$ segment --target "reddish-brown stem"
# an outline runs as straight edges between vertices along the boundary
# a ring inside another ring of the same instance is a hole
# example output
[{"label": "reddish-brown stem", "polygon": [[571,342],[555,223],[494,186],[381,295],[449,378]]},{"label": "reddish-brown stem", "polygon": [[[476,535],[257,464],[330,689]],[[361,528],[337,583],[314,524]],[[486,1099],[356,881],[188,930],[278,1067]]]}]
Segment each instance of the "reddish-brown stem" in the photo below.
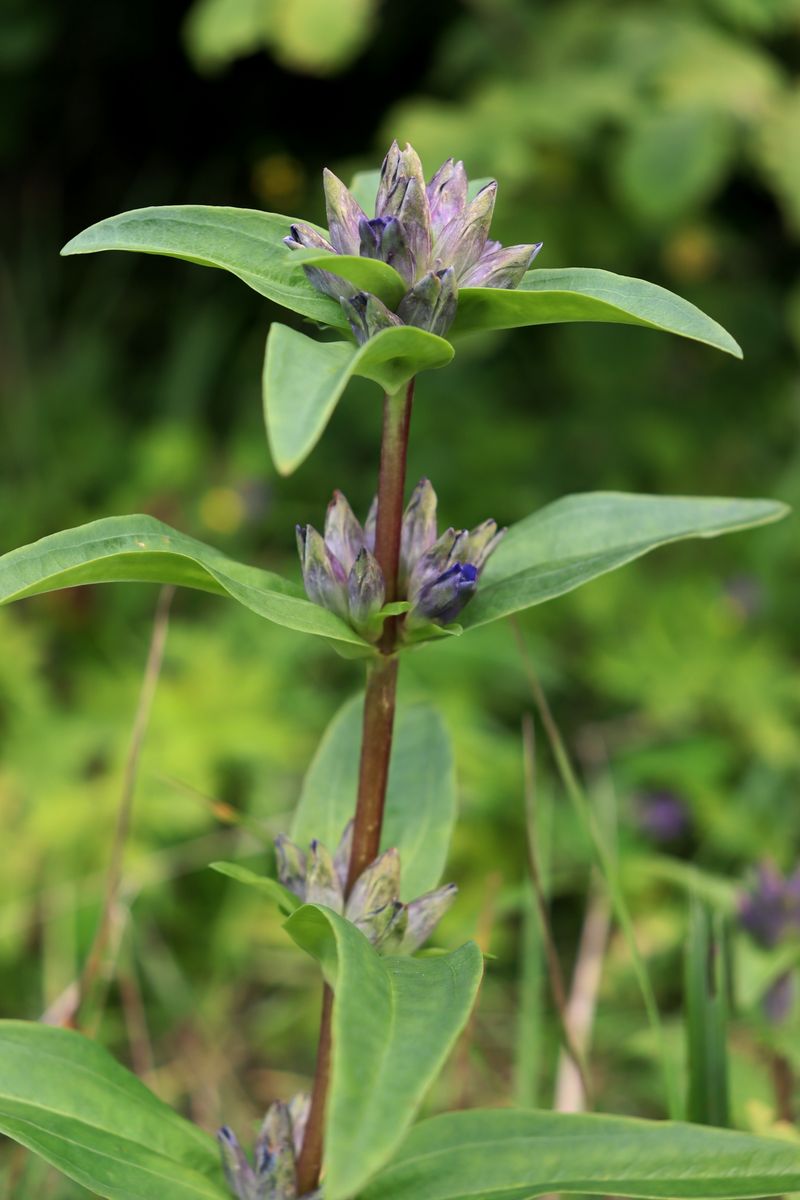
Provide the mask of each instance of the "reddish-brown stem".
[{"label": "reddish-brown stem", "polygon": [[303,1140],[302,1150],[297,1163],[297,1194],[302,1197],[316,1188],[322,1165],[325,1104],[329,1082],[332,1038],[331,1021],[333,1002],[333,991],[326,983],[323,990],[320,1030],[314,1081],[308,1120]]},{"label": "reddish-brown stem", "polygon": [[[395,654],[398,626],[396,617],[385,622],[379,657],[369,665],[365,697],[358,790],[346,892],[379,852],[394,722],[398,662]],[[385,577],[387,603],[396,600],[404,498],[407,449],[414,388],[412,379],[404,392],[385,396],[376,523],[375,555]],[[326,984],[324,990],[317,1060],[309,1114],[297,1168],[298,1195],[302,1197],[318,1187],[323,1155],[324,1119],[331,1064],[333,992]]]}]

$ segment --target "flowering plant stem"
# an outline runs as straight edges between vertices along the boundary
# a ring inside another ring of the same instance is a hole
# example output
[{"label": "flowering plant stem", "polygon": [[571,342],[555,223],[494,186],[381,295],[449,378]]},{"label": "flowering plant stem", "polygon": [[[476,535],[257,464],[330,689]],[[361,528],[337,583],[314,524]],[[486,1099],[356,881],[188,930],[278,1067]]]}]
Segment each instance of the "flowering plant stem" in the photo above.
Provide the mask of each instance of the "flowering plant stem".
[{"label": "flowering plant stem", "polygon": [[[387,619],[379,646],[380,655],[367,668],[358,787],[351,854],[348,869],[346,892],[379,853],[395,715],[398,662],[395,652],[398,617]],[[375,555],[385,578],[387,603],[396,599],[405,485],[407,450],[414,390],[413,378],[402,392],[385,395],[376,518]],[[314,1190],[318,1185],[322,1163],[324,1119],[331,1064],[333,994],[327,983],[324,987],[316,1068],[308,1120],[297,1168],[297,1186],[300,1197]]]}]

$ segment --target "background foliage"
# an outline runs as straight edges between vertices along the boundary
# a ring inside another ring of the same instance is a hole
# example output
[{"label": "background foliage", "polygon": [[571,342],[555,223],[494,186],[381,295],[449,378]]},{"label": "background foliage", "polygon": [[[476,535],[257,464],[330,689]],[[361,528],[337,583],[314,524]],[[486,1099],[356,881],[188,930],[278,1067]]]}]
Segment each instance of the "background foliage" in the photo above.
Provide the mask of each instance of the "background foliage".
[{"label": "background foliage", "polygon": [[[544,240],[541,266],[589,265],[654,279],[697,302],[743,343],[744,365],[675,339],[621,327],[570,326],[487,335],[463,345],[452,368],[422,378],[409,472],[434,479],[446,521],[513,520],[564,492],[597,489],[770,496],[800,504],[800,81],[800,4],[795,0],[564,0],[372,4],[365,0],[198,0],[194,3],[7,0],[0,13],[0,155],[5,236],[0,266],[0,535],[4,549],[108,512],[146,511],[251,562],[293,573],[293,523],[318,519],[334,485],[365,509],[372,493],[380,416],[372,385],[354,382],[315,453],[291,478],[279,481],[267,456],[258,389],[264,335],[277,310],[222,274],[133,255],[59,261],[58,247],[92,220],[141,204],[186,202],[232,204],[322,217],[319,169],[326,163],[343,175],[377,163],[390,136],[411,139],[430,168],[454,152],[475,176],[498,175],[497,238]],[[313,1065],[314,973],[255,894],[204,868],[213,858],[263,862],[262,843],[289,824],[305,768],[331,715],[358,684],[357,669],[322,648],[204,597],[179,593],[141,769],[114,969],[100,1033],[165,1098],[211,1129],[222,1118],[244,1127],[271,1098],[304,1085]],[[731,540],[674,547],[528,616],[524,629],[556,712],[618,846],[624,881],[678,1056],[687,868],[694,863],[724,906],[757,859],[794,867],[800,839],[797,519]],[[0,612],[0,812],[6,849],[0,889],[0,1002],[3,1016],[38,1017],[74,979],[94,926],[156,594],[139,586],[55,593]],[[556,1043],[527,910],[520,719],[531,698],[512,632],[500,625],[409,657],[404,686],[409,699],[437,698],[455,741],[461,818],[449,868],[463,894],[440,934],[445,946],[473,934],[493,954],[476,1019],[433,1097],[433,1105],[551,1101]],[[593,1052],[600,1108],[652,1116],[663,1111],[649,1038],[623,941],[613,932],[605,961]],[[777,1118],[767,1049],[798,1059],[797,1014],[777,1032],[764,1029],[757,1002],[777,967],[737,934],[731,1101],[736,1123],[761,1131]],[[590,852],[541,753],[540,794],[552,816],[548,858],[555,928],[566,967],[573,961],[590,883]],[[3,1160],[7,1190],[61,1198],[82,1194],[12,1157]],[[646,798],[664,790],[680,798],[687,820],[672,842],[654,840]]]}]

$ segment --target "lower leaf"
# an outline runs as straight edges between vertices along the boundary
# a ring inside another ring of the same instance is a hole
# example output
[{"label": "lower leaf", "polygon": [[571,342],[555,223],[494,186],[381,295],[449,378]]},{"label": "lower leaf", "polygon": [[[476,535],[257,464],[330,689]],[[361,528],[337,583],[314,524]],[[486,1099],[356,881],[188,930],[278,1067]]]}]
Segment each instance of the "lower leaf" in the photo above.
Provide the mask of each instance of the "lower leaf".
[{"label": "lower leaf", "polygon": [[613,1195],[658,1200],[662,1198],[744,1198],[780,1195],[800,1190],[800,1144],[684,1124],[597,1115],[564,1114],[500,1109],[450,1113],[421,1123],[412,1131],[394,1160],[363,1189],[359,1200],[527,1200],[550,1192]]},{"label": "lower leaf", "polygon": [[0,1132],[32,1150],[62,1172],[102,1198],[120,1200],[229,1200],[229,1194],[223,1185],[216,1147],[212,1139],[166,1106],[100,1046],[76,1033],[40,1024],[0,1020]]}]

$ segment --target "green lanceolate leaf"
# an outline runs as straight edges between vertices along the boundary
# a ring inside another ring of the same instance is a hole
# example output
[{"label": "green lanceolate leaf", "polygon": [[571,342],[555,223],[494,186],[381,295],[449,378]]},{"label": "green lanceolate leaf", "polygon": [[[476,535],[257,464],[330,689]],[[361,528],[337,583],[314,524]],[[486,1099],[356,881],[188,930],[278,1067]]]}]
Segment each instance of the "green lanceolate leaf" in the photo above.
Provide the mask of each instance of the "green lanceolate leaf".
[{"label": "green lanceolate leaf", "polygon": [[448,955],[429,957],[380,957],[357,928],[326,908],[306,904],[290,917],[285,927],[297,944],[318,959],[334,991],[332,1064],[326,1126],[324,1179],[326,1200],[349,1200],[397,1148],[427,1089],[437,1075],[469,1015],[482,974],[482,955],[473,942]]},{"label": "green lanceolate leaf", "polygon": [[389,308],[396,309],[408,288],[401,275],[390,265],[382,260],[350,255],[340,255],[330,251],[321,251],[304,248],[299,248],[291,251],[298,270],[308,267],[317,267],[330,272],[346,280],[359,290],[370,293],[380,298]]},{"label": "green lanceolate leaf", "polygon": [[453,356],[453,349],[445,339],[408,325],[380,331],[360,347],[348,342],[319,342],[278,323],[272,323],[267,340],[263,376],[264,413],[272,456],[279,473],[290,474],[307,457],[319,439],[350,379],[355,375],[372,380],[385,392],[395,393],[420,371],[445,366]]},{"label": "green lanceolate leaf", "polygon": [[[428,704],[399,705],[393,739],[381,849],[397,847],[402,867],[401,896],[406,902],[436,887],[441,879],[456,813],[455,776],[451,741],[439,713]],[[344,704],[326,730],[307,773],[291,832],[292,839],[303,848],[315,837],[331,849],[337,844],[354,810],[357,788],[363,705],[363,696],[357,696]]]},{"label": "green lanceolate leaf", "polygon": [[262,617],[289,628],[361,647],[369,654],[372,649],[336,615],[309,601],[299,587],[271,572],[237,563],[213,548],[183,534],[147,515],[108,518],[49,536],[0,557],[0,604],[65,587],[116,581],[170,583],[231,597]]},{"label": "green lanceolate leaf", "polygon": [[525,1200],[548,1193],[576,1193],[648,1198],[743,1198],[786,1194],[800,1189],[800,1146],[789,1142],[670,1122],[657,1122],[618,1117],[506,1110],[455,1112],[423,1122],[412,1131],[394,1160],[361,1192],[360,1200]]},{"label": "green lanceolate leaf", "polygon": [[477,595],[460,619],[465,630],[559,596],[664,544],[688,538],[708,538],[776,521],[788,513],[786,506],[776,501],[652,496],[606,492],[564,497],[511,527],[485,567]]},{"label": "green lanceolate leaf", "polygon": [[63,256],[110,250],[136,251],[180,258],[201,265],[219,268],[232,273],[256,291],[283,306],[325,324],[347,330],[348,324],[339,303],[316,290],[293,260],[293,252],[281,240],[288,234],[294,218],[255,210],[192,205],[152,207],[134,210],[98,222],[74,237],[62,250]]},{"label": "green lanceolate leaf", "polygon": [[567,268],[552,270],[537,269],[528,272],[518,289],[467,288],[460,290],[457,315],[451,335],[479,330],[504,329],[543,324],[587,321],[631,324],[668,332],[703,343],[739,358],[743,355],[736,341],[717,323],[692,304],[655,284],[605,271],[586,268]]},{"label": "green lanceolate leaf", "polygon": [[33,1151],[95,1195],[117,1200],[230,1200],[223,1184],[217,1150],[212,1139],[168,1108],[100,1046],[77,1033],[33,1023],[0,1021],[0,1131]]},{"label": "green lanceolate leaf", "polygon": [[277,905],[281,912],[288,916],[301,906],[301,902],[291,891],[276,880],[253,871],[233,862],[220,861],[211,863],[210,868],[239,882],[256,889],[269,900]]}]

